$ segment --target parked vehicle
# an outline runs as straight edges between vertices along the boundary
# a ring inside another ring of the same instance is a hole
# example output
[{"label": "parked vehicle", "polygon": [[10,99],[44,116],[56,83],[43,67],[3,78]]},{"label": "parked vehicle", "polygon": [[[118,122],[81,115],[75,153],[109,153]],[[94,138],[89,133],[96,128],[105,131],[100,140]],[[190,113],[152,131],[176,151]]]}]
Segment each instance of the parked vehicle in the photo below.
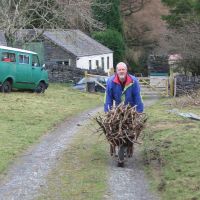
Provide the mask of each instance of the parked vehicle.
[{"label": "parked vehicle", "polygon": [[97,81],[103,85],[106,86],[106,85],[108,78],[108,77],[103,76],[105,77],[98,76],[100,77],[96,77],[82,78],[78,83],[74,84],[76,85],[72,88],[84,91],[86,90],[86,83],[88,82],[92,83],[90,82],[94,82],[95,86],[95,91],[98,92],[105,92],[105,89],[99,85],[96,81]]},{"label": "parked vehicle", "polygon": [[38,93],[44,93],[48,86],[48,74],[46,70],[45,69],[45,65],[41,66],[37,53],[34,52],[21,49],[4,46],[0,46],[0,91],[3,92],[11,92],[12,88],[19,89],[28,89],[34,91]]}]

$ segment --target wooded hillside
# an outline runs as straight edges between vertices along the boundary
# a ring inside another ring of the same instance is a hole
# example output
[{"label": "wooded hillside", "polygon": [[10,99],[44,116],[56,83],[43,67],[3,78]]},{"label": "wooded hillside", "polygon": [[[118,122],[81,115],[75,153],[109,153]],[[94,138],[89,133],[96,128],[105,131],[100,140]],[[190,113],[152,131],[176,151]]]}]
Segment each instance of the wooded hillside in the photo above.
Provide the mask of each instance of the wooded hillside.
[{"label": "wooded hillside", "polygon": [[[130,14],[124,12],[123,17],[124,30],[125,36],[127,43],[128,49],[126,55],[127,61],[131,64],[141,65],[141,64],[145,65],[148,54],[154,52],[159,45],[162,45],[164,38],[163,36],[165,35],[167,31],[166,24],[161,18],[162,15],[168,14],[168,8],[162,4],[160,0],[150,0],[146,1],[139,1],[144,3],[140,5],[140,9],[139,9],[134,12]],[[127,3],[125,6],[122,2],[122,10],[124,10],[127,5],[127,11],[130,6],[131,5]],[[129,3],[133,2],[132,0],[128,0]]]}]

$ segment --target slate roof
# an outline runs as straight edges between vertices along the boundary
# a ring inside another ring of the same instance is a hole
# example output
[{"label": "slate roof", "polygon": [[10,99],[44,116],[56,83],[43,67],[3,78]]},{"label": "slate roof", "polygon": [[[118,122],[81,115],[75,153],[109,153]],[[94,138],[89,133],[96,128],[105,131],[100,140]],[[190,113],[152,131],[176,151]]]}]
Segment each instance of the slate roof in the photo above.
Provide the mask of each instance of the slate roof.
[{"label": "slate roof", "polygon": [[78,30],[65,30],[63,31],[45,31],[43,34],[43,35],[57,45],[60,46],[66,50],[70,52],[76,56],[79,57],[87,56],[104,54],[113,53],[113,51],[96,41],[82,32]]},{"label": "slate roof", "polygon": [[7,44],[5,36],[3,31],[0,31],[0,45],[7,46]]}]

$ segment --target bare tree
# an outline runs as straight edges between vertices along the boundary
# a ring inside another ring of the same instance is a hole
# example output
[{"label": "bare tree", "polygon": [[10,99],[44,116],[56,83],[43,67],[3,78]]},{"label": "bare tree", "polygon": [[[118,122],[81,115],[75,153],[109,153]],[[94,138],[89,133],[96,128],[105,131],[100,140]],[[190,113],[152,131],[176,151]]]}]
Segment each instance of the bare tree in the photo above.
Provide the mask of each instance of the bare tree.
[{"label": "bare tree", "polygon": [[149,2],[151,0],[124,0],[122,1],[121,2],[121,10],[124,16],[128,16],[134,13],[139,11],[144,7],[145,3]]},{"label": "bare tree", "polygon": [[200,23],[198,20],[194,20],[194,21],[187,23],[189,22],[185,22],[184,26],[175,31],[171,32],[170,39],[170,43],[171,45],[176,51],[181,52],[182,55],[186,58],[199,58],[200,50]]},{"label": "bare tree", "polygon": [[[16,41],[23,38],[23,41],[30,41],[34,40],[40,36],[44,30],[49,29],[54,29],[79,28],[83,29],[102,28],[102,24],[93,19],[91,12],[92,0],[0,0],[0,29],[4,32],[7,39],[12,46]],[[24,29],[31,29],[33,34],[29,32],[24,31]],[[102,6],[106,7],[106,4],[100,4],[96,6]]]},{"label": "bare tree", "polygon": [[[0,27],[4,32],[6,37],[9,42],[9,43],[13,44],[16,39],[16,34],[19,36],[17,33],[24,29],[28,27],[32,29],[38,29],[42,28],[47,24],[51,25],[50,19],[47,19],[48,14],[50,13],[50,9],[48,6],[48,4],[44,4],[44,0],[43,2],[35,2],[32,0],[25,1],[23,0],[14,1],[16,0],[2,0],[0,6]],[[38,24],[38,28],[34,26],[35,19],[34,15],[37,16],[37,19],[41,18],[40,24]],[[43,13],[42,12],[38,12],[39,8],[40,10],[44,9],[47,11]],[[39,31],[34,31],[37,32]]]},{"label": "bare tree", "polygon": [[170,53],[170,52],[175,53],[181,54],[182,60],[181,65],[184,69],[185,72],[188,71],[200,74],[200,61],[199,57],[200,53],[200,22],[198,18],[194,16],[191,16],[188,18],[183,19],[183,25],[180,27],[176,29],[169,31],[166,42],[164,44],[161,48],[163,48]]},{"label": "bare tree", "polygon": [[66,25],[68,26],[73,28],[73,27],[77,28],[78,27],[84,29],[92,28],[99,29],[103,29],[103,25],[98,21],[93,18],[92,11],[92,6],[98,7],[100,8],[108,11],[107,7],[111,4],[107,3],[100,3],[93,0],[56,0],[61,8],[62,8],[62,16],[64,17]]}]

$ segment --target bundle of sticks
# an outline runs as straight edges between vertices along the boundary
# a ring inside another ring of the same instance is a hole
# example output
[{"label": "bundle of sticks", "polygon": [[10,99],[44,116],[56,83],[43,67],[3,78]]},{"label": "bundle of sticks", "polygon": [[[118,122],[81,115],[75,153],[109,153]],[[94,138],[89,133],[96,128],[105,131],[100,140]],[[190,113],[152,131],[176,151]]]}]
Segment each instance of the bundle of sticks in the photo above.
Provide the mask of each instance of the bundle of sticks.
[{"label": "bundle of sticks", "polygon": [[125,143],[125,144],[130,143],[139,143],[137,140],[140,134],[144,127],[145,123],[147,120],[146,114],[144,113],[139,113],[136,111],[136,107],[132,107],[128,105],[121,104],[116,107],[112,109],[108,112],[106,113],[102,116],[97,116],[95,119],[98,124],[105,135],[109,143],[114,146],[118,146]]}]

